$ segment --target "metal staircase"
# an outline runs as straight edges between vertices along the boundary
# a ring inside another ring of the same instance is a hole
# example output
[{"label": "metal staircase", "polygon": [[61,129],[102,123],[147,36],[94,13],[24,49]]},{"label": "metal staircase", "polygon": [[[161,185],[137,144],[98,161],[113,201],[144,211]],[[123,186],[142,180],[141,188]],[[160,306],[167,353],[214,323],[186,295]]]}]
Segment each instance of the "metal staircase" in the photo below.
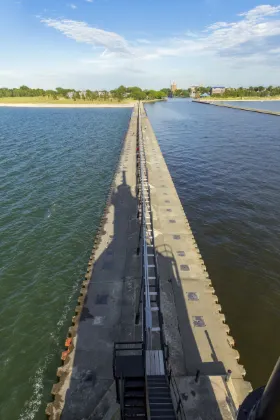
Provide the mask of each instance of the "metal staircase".
[{"label": "metal staircase", "polygon": [[126,378],[124,381],[123,406],[123,414],[124,414],[123,418],[127,420],[135,420],[135,418],[139,418],[139,420],[146,419],[146,408],[145,385],[145,380],[142,378]]},{"label": "metal staircase", "polygon": [[[142,130],[141,109],[139,104],[138,113],[137,142],[136,147],[138,212],[137,216],[140,224],[139,243],[136,254],[141,254],[142,266],[142,278],[135,323],[139,324],[141,320],[142,332],[142,342],[115,343],[114,349],[113,368],[116,385],[117,400],[120,404],[121,412],[121,419],[164,419],[168,420],[179,419],[185,419],[181,398],[174,378],[168,370],[165,340],[164,341],[162,315],[160,309],[160,286],[157,265],[157,258],[155,244],[150,189],[143,134]],[[173,409],[176,404],[176,410]]]},{"label": "metal staircase", "polygon": [[150,412],[150,416],[151,420],[158,419],[173,420],[177,419],[174,413],[173,402],[171,396],[169,385],[166,379],[166,377],[161,375],[162,376],[150,376],[147,378],[148,386],[149,404]]}]

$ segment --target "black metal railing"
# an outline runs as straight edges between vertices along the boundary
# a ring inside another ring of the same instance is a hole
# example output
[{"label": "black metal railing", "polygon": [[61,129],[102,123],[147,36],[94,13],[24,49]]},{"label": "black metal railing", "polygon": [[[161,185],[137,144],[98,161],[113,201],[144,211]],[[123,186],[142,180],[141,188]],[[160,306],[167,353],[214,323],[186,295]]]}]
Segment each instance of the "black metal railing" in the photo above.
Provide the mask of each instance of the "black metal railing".
[{"label": "black metal railing", "polygon": [[116,357],[119,355],[137,355],[140,351],[143,358],[143,364],[145,361],[145,357],[144,344],[142,341],[138,341],[132,342],[126,341],[128,342],[116,342],[114,343],[113,354],[113,375],[115,379],[116,377]]},{"label": "black metal railing", "polygon": [[184,410],[182,399],[180,394],[176,380],[172,373],[172,369],[170,368],[167,376],[172,399],[173,399],[174,407],[177,419],[184,420],[186,420],[186,416]]}]

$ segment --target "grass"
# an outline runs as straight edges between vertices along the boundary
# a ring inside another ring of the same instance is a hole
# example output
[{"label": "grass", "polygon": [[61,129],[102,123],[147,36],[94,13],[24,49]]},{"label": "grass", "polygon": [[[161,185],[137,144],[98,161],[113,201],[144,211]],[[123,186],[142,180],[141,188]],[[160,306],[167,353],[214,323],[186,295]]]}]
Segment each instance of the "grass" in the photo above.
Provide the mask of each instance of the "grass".
[{"label": "grass", "polygon": [[135,102],[134,100],[130,99],[125,99],[120,102],[116,99],[111,98],[106,100],[100,99],[91,101],[87,100],[79,99],[75,101],[72,99],[59,98],[56,100],[52,98],[41,96],[37,97],[8,97],[0,98],[0,103],[15,104],[54,104],[59,105],[59,104],[63,105],[68,104],[74,105],[81,104],[100,104],[98,105],[107,104],[128,104]]}]

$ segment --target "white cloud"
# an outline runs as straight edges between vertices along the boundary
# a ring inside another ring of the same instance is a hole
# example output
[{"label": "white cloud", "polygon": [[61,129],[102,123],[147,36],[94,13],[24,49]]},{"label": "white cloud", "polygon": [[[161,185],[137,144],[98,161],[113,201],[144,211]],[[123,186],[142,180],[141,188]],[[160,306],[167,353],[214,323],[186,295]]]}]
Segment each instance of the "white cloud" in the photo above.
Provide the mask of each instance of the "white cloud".
[{"label": "white cloud", "polygon": [[[78,76],[86,74],[91,75],[96,75],[112,77],[115,85],[123,83],[125,78],[131,77],[134,71],[136,85],[139,75],[147,80],[153,80],[156,88],[166,85],[172,75],[183,86],[204,82],[208,84],[214,83],[223,84],[252,84],[278,83],[279,77],[276,70],[280,68],[279,40],[280,34],[280,6],[272,6],[264,5],[242,13],[230,21],[218,21],[198,32],[194,32],[186,29],[181,37],[172,37],[154,41],[145,34],[140,38],[126,39],[118,33],[111,32],[96,28],[84,22],[64,19],[40,19],[44,24],[77,42],[92,46],[87,57],[83,56],[79,57],[76,62],[71,54],[71,71]],[[68,72],[67,65],[64,61],[60,68],[62,73]]]},{"label": "white cloud", "polygon": [[89,3],[93,3],[93,0],[84,0]]},{"label": "white cloud", "polygon": [[280,11],[280,6],[262,5],[260,5],[252,9],[247,12],[241,13],[238,15],[244,17],[249,20],[258,20],[262,19],[266,16],[272,16],[278,14]]},{"label": "white cloud", "polygon": [[137,41],[136,39],[137,43],[144,44],[149,44],[152,42],[146,39],[140,38],[142,39],[137,39]]},{"label": "white cloud", "polygon": [[266,54],[266,43],[270,40],[276,39],[276,37],[280,37],[280,20],[275,18],[280,11],[280,6],[265,6],[259,6],[245,13],[239,14],[243,18],[235,22],[216,22],[206,28],[206,30],[196,34],[196,36],[189,40],[187,36],[180,39],[173,39],[165,40],[163,47],[159,46],[153,52],[159,56],[182,57],[188,54],[195,55],[202,55],[209,54],[221,56],[227,55],[231,55],[235,57],[243,51],[250,55],[254,55],[257,53]]},{"label": "white cloud", "polygon": [[40,20],[48,26],[54,28],[62,33],[69,38],[74,39],[75,41],[92,45],[92,46],[103,47],[109,51],[117,52],[124,55],[128,55],[132,54],[131,50],[128,45],[127,41],[121,36],[113,32],[106,31],[89,26],[87,23],[83,22],[64,19],[63,20],[49,19],[44,19]]},{"label": "white cloud", "polygon": [[73,10],[77,9],[77,6],[75,4],[71,4],[69,5]]},{"label": "white cloud", "polygon": [[207,27],[205,31],[208,31],[206,32],[213,30],[213,31],[219,29],[231,26],[232,25],[231,23],[223,22],[217,22]]}]

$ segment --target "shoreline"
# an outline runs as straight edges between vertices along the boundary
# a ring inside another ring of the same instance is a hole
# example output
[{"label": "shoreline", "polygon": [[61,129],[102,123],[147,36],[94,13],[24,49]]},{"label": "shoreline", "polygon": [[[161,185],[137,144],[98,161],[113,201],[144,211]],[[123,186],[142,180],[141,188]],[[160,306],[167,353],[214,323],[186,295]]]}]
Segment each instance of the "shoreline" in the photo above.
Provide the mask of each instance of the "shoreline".
[{"label": "shoreline", "polygon": [[37,103],[0,103],[0,107],[15,107],[36,108],[133,108],[135,104],[132,102],[130,103],[126,103],[98,104],[59,104]]}]

